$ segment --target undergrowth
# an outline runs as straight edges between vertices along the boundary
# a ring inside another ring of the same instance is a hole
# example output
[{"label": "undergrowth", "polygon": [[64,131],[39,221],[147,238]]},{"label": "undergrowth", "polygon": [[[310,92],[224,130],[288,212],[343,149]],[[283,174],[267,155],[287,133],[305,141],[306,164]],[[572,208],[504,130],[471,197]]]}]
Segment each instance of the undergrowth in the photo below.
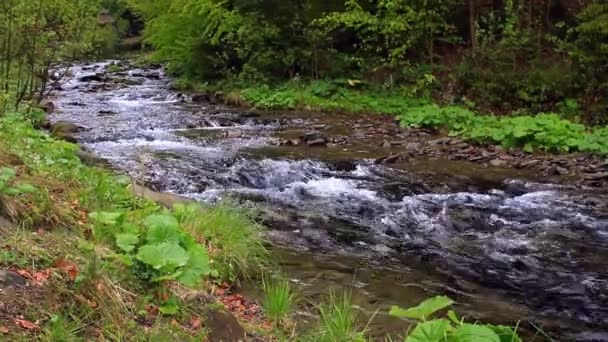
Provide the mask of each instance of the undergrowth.
[{"label": "undergrowth", "polygon": [[205,329],[190,327],[198,318],[193,315],[201,310],[183,304],[184,298],[197,293],[206,293],[213,283],[233,282],[243,275],[255,273],[268,257],[257,227],[248,213],[227,203],[212,207],[202,207],[195,204],[167,209],[133,195],[128,187],[130,180],[107,171],[88,167],[82,164],[75,154],[77,146],[52,139],[45,133],[35,130],[29,120],[19,113],[0,117],[0,215],[17,223],[18,228],[2,230],[0,234],[5,244],[0,255],[0,267],[18,272],[35,286],[6,297],[15,299],[15,318],[0,319],[0,328],[10,327],[4,336],[12,340],[30,340],[34,338],[44,341],[84,340],[143,341],[163,339],[174,340],[204,340]]},{"label": "undergrowth", "polygon": [[[568,109],[561,113],[541,113],[534,115],[499,116],[478,114],[462,106],[439,106],[424,98],[417,98],[412,89],[372,89],[355,80],[338,80],[336,81],[316,81],[309,83],[288,82],[280,86],[272,87],[265,85],[251,87],[245,86],[240,90],[227,92],[223,99],[230,104],[246,105],[262,109],[299,109],[319,111],[333,111],[353,113],[372,113],[393,115],[405,126],[411,126],[435,129],[448,129],[451,135],[482,144],[497,144],[509,148],[522,148],[528,152],[543,150],[551,152],[585,152],[608,155],[608,127],[591,128],[569,120],[574,116]],[[219,86],[231,90],[235,85],[227,83]]]}]

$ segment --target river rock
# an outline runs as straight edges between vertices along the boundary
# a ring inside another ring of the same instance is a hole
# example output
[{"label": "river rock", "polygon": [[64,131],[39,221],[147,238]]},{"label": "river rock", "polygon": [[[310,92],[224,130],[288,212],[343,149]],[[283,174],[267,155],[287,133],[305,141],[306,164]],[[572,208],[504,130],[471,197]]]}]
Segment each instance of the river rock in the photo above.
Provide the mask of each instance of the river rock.
[{"label": "river rock", "polygon": [[71,122],[67,121],[59,121],[52,125],[51,126],[51,135],[57,139],[63,140],[69,142],[76,143],[77,140],[74,134],[82,130],[83,128]]},{"label": "river rock", "polygon": [[537,159],[532,159],[532,160],[521,162],[519,165],[519,167],[524,168],[526,168],[538,165],[541,161]]},{"label": "river rock", "polygon": [[53,102],[49,101],[44,101],[39,104],[39,107],[43,110],[48,114],[49,114],[53,113],[56,110],[56,106]]},{"label": "river rock", "polygon": [[0,289],[14,288],[26,286],[27,282],[25,278],[18,274],[14,272],[10,271],[0,270]]},{"label": "river rock", "polygon": [[81,148],[82,149],[79,149],[75,152],[76,156],[80,159],[83,164],[88,166],[95,167],[110,167],[111,165],[106,160],[101,158],[96,155]]},{"label": "river rock", "polygon": [[93,82],[93,81],[97,82],[101,82],[105,81],[105,77],[101,74],[94,74],[92,75],[88,75],[82,76],[78,78],[78,81],[83,82]]},{"label": "river rock", "polygon": [[489,162],[489,163],[491,166],[498,167],[502,167],[507,165],[507,162],[505,160],[499,159],[494,159]]},{"label": "river rock", "polygon": [[546,170],[546,173],[551,176],[556,176],[565,175],[569,174],[569,171],[565,168],[560,166],[554,165],[553,165]]},{"label": "river rock", "polygon": [[322,132],[318,131],[312,131],[306,133],[300,137],[300,140],[307,144],[307,145],[312,147],[315,146],[326,146],[329,141],[328,139]]},{"label": "river rock", "polygon": [[161,76],[160,77],[160,73],[156,72],[145,73],[144,76],[145,78],[155,80],[159,80]]},{"label": "river rock", "polygon": [[117,115],[117,113],[113,111],[109,110],[102,110],[98,111],[98,116],[106,116]]},{"label": "river rock", "polygon": [[311,140],[307,142],[307,145],[312,147],[319,146],[325,146],[327,145],[327,141],[324,139],[314,139],[316,140]]},{"label": "river rock", "polygon": [[195,103],[199,103],[210,102],[211,100],[211,95],[208,93],[200,93],[198,94],[193,94],[191,100]]},{"label": "river rock", "polygon": [[51,128],[51,132],[54,134],[59,133],[76,133],[82,130],[82,127],[75,124],[75,123],[67,121],[57,121],[56,123],[52,124]]},{"label": "river rock", "polygon": [[34,128],[39,129],[49,130],[50,129],[52,124],[51,123],[47,118],[44,118],[34,123]]},{"label": "river rock", "polygon": [[205,327],[209,330],[209,334],[207,336],[207,341],[212,342],[236,342],[245,341],[246,337],[246,332],[235,317],[228,311],[221,309],[209,309],[205,316]]},{"label": "river rock", "polygon": [[432,140],[427,141],[427,144],[432,145],[443,145],[448,143],[452,140],[450,138],[444,137],[445,138],[440,138]]},{"label": "river rock", "polygon": [[381,146],[386,149],[388,149],[392,148],[392,144],[388,141],[385,140],[382,144]]},{"label": "river rock", "polygon": [[588,173],[584,175],[584,179],[589,180],[603,180],[608,179],[608,172],[598,172],[594,173]]}]

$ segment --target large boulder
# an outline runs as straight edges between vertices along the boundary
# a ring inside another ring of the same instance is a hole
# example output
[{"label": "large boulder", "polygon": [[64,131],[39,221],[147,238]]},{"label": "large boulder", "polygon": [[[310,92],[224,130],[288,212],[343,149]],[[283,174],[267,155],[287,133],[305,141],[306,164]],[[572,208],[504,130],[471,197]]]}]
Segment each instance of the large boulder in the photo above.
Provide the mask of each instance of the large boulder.
[{"label": "large boulder", "polygon": [[220,309],[209,309],[206,314],[205,321],[204,323],[209,332],[207,337],[209,342],[236,342],[245,341],[246,337],[246,332],[235,317],[228,311]]},{"label": "large boulder", "polygon": [[104,159],[99,157],[96,155],[81,148],[76,151],[76,156],[80,159],[82,163],[88,166],[95,167],[104,167],[109,168],[111,165],[108,161]]},{"label": "large boulder", "polygon": [[57,139],[64,140],[69,142],[76,143],[77,140],[74,134],[84,129],[80,126],[79,126],[74,123],[67,121],[59,121],[51,125],[51,135]]}]

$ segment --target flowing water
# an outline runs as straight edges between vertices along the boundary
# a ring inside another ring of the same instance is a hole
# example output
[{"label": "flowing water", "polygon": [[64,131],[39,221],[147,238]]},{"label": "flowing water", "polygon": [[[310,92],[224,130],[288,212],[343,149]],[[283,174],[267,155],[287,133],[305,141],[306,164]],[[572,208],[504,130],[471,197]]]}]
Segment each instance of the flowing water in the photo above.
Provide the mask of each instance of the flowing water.
[{"label": "flowing water", "polygon": [[[56,96],[57,111],[50,120],[69,120],[86,128],[77,135],[82,144],[119,169],[141,179],[154,190],[171,192],[209,203],[230,195],[257,206],[268,237],[278,247],[276,253],[291,278],[303,286],[305,294],[314,298],[332,287],[351,287],[358,305],[369,311],[394,304],[408,306],[436,293],[448,294],[460,303],[457,309],[470,317],[514,325],[518,319],[542,326],[561,340],[608,341],[608,193],[602,190],[546,184],[532,175],[462,163],[427,160],[384,166],[373,161],[385,153],[374,136],[356,136],[352,116],[289,112],[260,113],[185,102],[180,94],[169,90],[169,81],[160,70],[131,70],[113,75],[139,84],[117,86],[112,82],[80,82],[79,77],[102,72],[107,63],[73,66],[73,76],[64,80]],[[279,146],[276,142],[302,134],[314,127],[331,136],[349,136],[348,142],[325,147]],[[370,327],[377,333],[398,331],[404,324],[378,314]]]}]

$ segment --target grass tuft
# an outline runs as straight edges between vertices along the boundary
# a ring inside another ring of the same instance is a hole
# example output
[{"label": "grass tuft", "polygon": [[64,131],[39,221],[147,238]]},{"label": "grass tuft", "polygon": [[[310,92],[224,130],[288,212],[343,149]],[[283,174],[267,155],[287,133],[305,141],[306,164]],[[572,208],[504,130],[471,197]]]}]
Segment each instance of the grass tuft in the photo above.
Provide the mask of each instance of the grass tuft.
[{"label": "grass tuft", "polygon": [[268,259],[268,252],[262,240],[259,226],[254,222],[251,214],[248,210],[236,207],[232,202],[224,201],[212,207],[202,207],[197,204],[185,205],[181,204],[175,205],[174,214],[186,231],[202,240],[206,241],[211,258],[216,262],[215,266],[220,277],[230,280],[234,280],[240,277],[250,277],[253,271],[259,270],[260,266],[266,264]]},{"label": "grass tuft", "polygon": [[284,325],[290,312],[294,305],[295,299],[295,294],[293,289],[288,280],[280,278],[269,278],[271,279],[263,278],[263,284],[264,298],[263,305],[264,311],[267,317],[273,322],[278,325]]},{"label": "grass tuft", "polygon": [[365,332],[359,329],[359,314],[353,306],[350,293],[345,292],[341,295],[331,292],[326,302],[319,305],[321,329],[320,335],[317,341],[326,342],[361,342],[366,341]]}]

